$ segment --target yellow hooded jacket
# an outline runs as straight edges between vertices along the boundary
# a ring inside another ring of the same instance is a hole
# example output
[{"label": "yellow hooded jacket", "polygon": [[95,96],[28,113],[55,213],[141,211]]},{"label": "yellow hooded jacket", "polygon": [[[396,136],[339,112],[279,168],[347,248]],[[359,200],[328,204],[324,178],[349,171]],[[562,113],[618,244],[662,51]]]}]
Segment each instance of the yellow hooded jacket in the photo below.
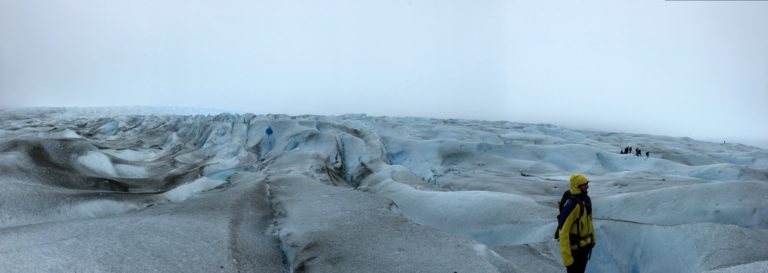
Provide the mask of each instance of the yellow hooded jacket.
[{"label": "yellow hooded jacket", "polygon": [[[574,261],[571,251],[586,247],[592,248],[595,245],[594,230],[591,213],[587,213],[587,209],[583,208],[581,203],[576,203],[574,208],[565,220],[559,234],[560,242],[560,247],[564,266],[570,266]],[[584,176],[579,174],[575,174],[570,177],[570,191],[572,196],[577,195],[582,193],[578,186],[589,183],[589,180]]]}]

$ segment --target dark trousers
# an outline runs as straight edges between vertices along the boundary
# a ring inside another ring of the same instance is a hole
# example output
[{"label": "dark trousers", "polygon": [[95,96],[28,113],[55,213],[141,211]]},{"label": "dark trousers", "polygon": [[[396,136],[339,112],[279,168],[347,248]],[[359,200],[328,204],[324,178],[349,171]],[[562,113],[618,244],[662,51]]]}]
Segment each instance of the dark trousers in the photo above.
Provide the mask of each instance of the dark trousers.
[{"label": "dark trousers", "polygon": [[588,259],[590,255],[591,249],[587,248],[583,248],[573,251],[572,250],[572,255],[574,262],[572,265],[567,267],[567,273],[584,273],[586,268]]}]

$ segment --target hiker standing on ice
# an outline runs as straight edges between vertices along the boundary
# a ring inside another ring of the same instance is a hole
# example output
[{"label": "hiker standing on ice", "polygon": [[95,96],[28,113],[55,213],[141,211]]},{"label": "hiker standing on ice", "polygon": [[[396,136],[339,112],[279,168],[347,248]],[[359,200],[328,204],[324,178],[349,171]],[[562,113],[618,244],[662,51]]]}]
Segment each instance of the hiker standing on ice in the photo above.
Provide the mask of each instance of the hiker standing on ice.
[{"label": "hiker standing on ice", "polygon": [[265,136],[259,143],[258,160],[263,160],[265,156],[269,154],[273,148],[274,146],[274,141],[272,137],[273,133],[273,129],[269,126],[268,126],[265,131]]},{"label": "hiker standing on ice", "polygon": [[273,146],[273,141],[271,137],[273,133],[271,126],[268,126],[266,130],[265,131],[268,143],[268,149],[271,150]]},{"label": "hiker standing on ice", "polygon": [[564,265],[566,266],[568,273],[585,272],[586,266],[591,254],[592,249],[595,245],[594,230],[592,222],[592,209],[591,200],[587,193],[589,186],[589,182],[588,178],[580,174],[573,174],[570,178],[570,195],[561,207],[560,216],[562,226],[559,232],[560,247]]}]

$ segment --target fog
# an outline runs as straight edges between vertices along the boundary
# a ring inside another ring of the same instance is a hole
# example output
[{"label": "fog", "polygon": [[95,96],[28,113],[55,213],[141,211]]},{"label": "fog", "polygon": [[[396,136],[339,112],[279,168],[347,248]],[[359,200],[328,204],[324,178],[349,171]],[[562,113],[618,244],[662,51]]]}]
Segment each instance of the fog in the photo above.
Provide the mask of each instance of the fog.
[{"label": "fog", "polygon": [[215,108],[235,112],[336,115],[352,113],[375,115],[474,119],[557,124],[574,128],[691,137],[719,142],[741,142],[768,148],[768,33],[768,1],[625,1],[618,3],[607,1],[571,2],[549,1],[358,1],[155,1],[106,2],[90,0],[44,1],[3,0],[0,9],[0,107],[153,105]]}]

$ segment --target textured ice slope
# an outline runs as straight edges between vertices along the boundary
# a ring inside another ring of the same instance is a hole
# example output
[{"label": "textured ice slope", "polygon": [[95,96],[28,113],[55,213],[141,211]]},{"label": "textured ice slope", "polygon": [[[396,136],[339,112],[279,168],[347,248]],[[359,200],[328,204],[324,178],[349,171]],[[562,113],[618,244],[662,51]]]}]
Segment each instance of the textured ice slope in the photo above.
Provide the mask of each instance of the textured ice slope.
[{"label": "textured ice slope", "polygon": [[[555,203],[567,186],[567,176],[576,171],[591,177],[598,243],[589,272],[761,272],[768,259],[768,202],[768,151],[743,145],[702,142],[686,138],[580,131],[549,125],[481,121],[372,117],[361,115],[333,116],[181,115],[120,109],[21,109],[0,111],[0,242],[0,272],[561,272],[558,244],[553,240]],[[650,151],[650,158],[618,154],[627,145]]]}]

